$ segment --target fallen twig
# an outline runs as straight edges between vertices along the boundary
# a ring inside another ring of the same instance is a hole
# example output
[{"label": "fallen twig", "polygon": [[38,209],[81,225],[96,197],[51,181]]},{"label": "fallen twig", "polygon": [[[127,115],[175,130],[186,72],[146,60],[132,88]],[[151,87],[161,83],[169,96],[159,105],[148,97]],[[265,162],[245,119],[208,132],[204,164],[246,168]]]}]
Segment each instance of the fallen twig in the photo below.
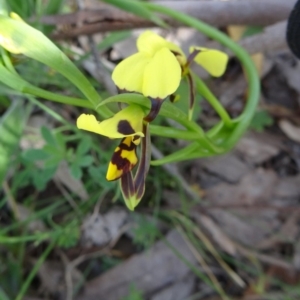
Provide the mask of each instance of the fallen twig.
[{"label": "fallen twig", "polygon": [[[294,0],[288,0],[284,1],[280,0],[262,0],[242,1],[234,0],[230,1],[155,1],[155,3],[180,11],[210,24],[220,27],[230,25],[259,25],[266,26],[284,20],[286,20],[296,1]],[[60,15],[55,15],[43,16],[40,21],[44,24],[65,26],[58,32],[51,36],[56,39],[61,39],[75,37],[81,35],[88,35],[100,32],[113,31],[123,29],[141,28],[155,26],[152,22],[135,16],[105,4],[99,4],[99,8],[82,10],[75,13]],[[179,26],[179,24],[165,17],[163,19],[173,26]]]}]

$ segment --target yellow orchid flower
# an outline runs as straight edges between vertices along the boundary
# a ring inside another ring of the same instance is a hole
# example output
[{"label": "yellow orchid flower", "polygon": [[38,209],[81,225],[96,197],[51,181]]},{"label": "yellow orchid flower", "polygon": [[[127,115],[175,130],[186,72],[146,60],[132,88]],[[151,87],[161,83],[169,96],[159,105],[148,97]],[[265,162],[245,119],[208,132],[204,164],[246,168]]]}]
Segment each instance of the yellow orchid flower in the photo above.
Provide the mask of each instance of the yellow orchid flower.
[{"label": "yellow orchid flower", "polygon": [[220,51],[204,48],[194,46],[190,48],[190,54],[187,59],[182,50],[176,45],[168,41],[151,31],[146,31],[139,36],[137,43],[138,52],[130,56],[117,65],[112,74],[112,78],[117,87],[122,90],[141,93],[146,97],[164,99],[176,91],[180,83],[181,77],[189,73],[189,66],[192,60],[199,64],[213,76],[219,77],[224,73],[228,59],[228,55]]},{"label": "yellow orchid flower", "polygon": [[[78,128],[106,136],[113,139],[118,138],[122,138],[121,142],[115,150],[108,167],[106,177],[107,181],[120,180],[120,185],[124,200],[128,208],[133,211],[143,196],[145,189],[145,180],[150,164],[150,140],[148,128],[148,123],[145,119],[144,111],[138,105],[130,105],[117,113],[112,117],[99,123],[93,115],[81,114],[77,120],[77,126]],[[140,159],[137,169],[133,178],[132,170],[138,164],[138,159],[136,149],[139,144],[141,144]]]},{"label": "yellow orchid flower", "polygon": [[138,159],[136,153],[136,148],[144,134],[143,131],[143,123],[144,111],[138,106],[134,105],[130,105],[110,118],[101,122],[98,122],[94,115],[84,114],[80,115],[77,121],[77,126],[78,128],[106,136],[113,139],[118,138],[122,138],[120,145],[116,148],[108,168],[106,178],[110,181],[119,179],[122,175],[131,171],[137,163]]},{"label": "yellow orchid flower", "polygon": [[112,79],[119,88],[134,92],[138,92],[148,97],[164,99],[169,95],[175,92],[179,84],[181,76],[181,68],[175,56],[171,51],[181,51],[179,47],[168,42],[166,40],[150,31],[146,31],[138,38],[137,43],[138,53],[132,55],[120,63],[115,69],[112,75]]}]

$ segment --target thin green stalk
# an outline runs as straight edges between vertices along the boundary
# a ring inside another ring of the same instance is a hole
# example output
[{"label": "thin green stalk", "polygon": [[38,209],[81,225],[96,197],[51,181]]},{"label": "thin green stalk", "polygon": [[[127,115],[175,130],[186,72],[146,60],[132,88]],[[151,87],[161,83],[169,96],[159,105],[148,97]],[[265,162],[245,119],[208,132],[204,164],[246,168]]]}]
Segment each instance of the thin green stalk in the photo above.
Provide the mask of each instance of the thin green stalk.
[{"label": "thin green stalk", "polygon": [[34,277],[37,273],[39,269],[46,259],[54,247],[56,241],[54,240],[53,239],[46,249],[39,258],[31,271],[27,277],[20,290],[15,300],[21,300],[24,298],[25,294],[29,287]]},{"label": "thin green stalk", "polygon": [[185,160],[188,155],[199,149],[199,144],[195,142],[191,144],[182,149],[179,150],[169,155],[163,157],[163,158],[152,161],[151,160],[151,165],[153,166],[157,166],[162,165],[167,163],[171,163],[180,161]]},{"label": "thin green stalk", "polygon": [[228,127],[232,127],[232,121],[229,115],[222,105],[209,89],[205,83],[197,76],[196,77],[193,73],[193,80],[195,81],[197,90],[211,105],[213,107],[224,123],[224,125]]},{"label": "thin green stalk", "polygon": [[184,140],[188,140],[193,141],[199,138],[199,137],[198,133],[192,132],[193,131],[182,130],[174,128],[156,125],[152,125],[151,123],[150,128],[151,135],[152,134],[158,136],[172,138],[180,139]]},{"label": "thin green stalk", "polygon": [[37,235],[20,236],[12,237],[4,236],[0,236],[0,243],[3,244],[14,244],[22,242],[30,242],[30,241],[34,242],[38,241],[39,242],[49,239],[49,238],[54,235],[48,232],[44,232],[46,233],[35,234]]}]

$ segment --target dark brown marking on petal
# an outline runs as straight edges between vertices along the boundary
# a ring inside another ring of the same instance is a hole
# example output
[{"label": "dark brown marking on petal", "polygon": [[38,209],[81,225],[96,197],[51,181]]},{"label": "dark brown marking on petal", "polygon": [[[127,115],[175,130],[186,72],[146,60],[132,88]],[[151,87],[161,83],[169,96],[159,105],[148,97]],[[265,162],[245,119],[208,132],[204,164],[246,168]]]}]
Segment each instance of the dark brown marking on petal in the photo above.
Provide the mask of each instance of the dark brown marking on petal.
[{"label": "dark brown marking on petal", "polygon": [[135,137],[134,135],[132,141],[135,141],[141,138],[139,135],[135,135]]},{"label": "dark brown marking on petal", "polygon": [[133,169],[135,165],[130,162],[131,161],[126,158],[123,158],[122,155],[122,151],[124,150],[131,151],[135,151],[135,156],[136,154],[136,146],[135,144],[131,142],[130,146],[127,146],[127,145],[123,143],[123,139],[118,148],[120,149],[116,151],[115,151],[111,159],[111,163],[115,165],[116,165],[117,169],[123,171],[123,174],[125,174],[129,172]]},{"label": "dark brown marking on petal", "polygon": [[127,135],[135,133],[134,129],[132,127],[128,121],[126,120],[120,120],[118,124],[117,131],[122,134]]}]

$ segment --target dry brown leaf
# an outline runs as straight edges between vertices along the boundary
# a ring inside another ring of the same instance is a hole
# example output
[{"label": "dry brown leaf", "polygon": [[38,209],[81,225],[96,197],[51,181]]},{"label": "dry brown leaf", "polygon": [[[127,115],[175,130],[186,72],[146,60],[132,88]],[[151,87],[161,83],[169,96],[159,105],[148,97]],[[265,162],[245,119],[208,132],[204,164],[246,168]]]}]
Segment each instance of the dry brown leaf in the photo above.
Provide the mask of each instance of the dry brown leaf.
[{"label": "dry brown leaf", "polygon": [[292,140],[296,142],[300,143],[300,127],[294,125],[287,120],[285,119],[283,119],[279,121],[279,126],[284,133]]},{"label": "dry brown leaf", "polygon": [[[48,293],[52,294],[61,299],[65,299],[66,295],[65,274],[64,266],[61,262],[57,261],[52,261],[48,260],[43,263],[38,272],[38,274],[42,284],[42,289]],[[74,283],[82,282],[83,276],[76,268],[72,268],[72,279]]]},{"label": "dry brown leaf", "polygon": [[241,177],[242,177],[252,169],[251,166],[249,166],[240,159],[233,153],[230,153],[212,158],[207,158],[199,160],[195,160],[194,167],[198,169],[200,167],[205,168],[209,172],[229,182],[235,182],[239,181]]},{"label": "dry brown leaf", "polygon": [[245,160],[250,163],[255,164],[259,164],[265,161],[270,159],[278,154],[279,154],[281,146],[281,141],[280,137],[264,132],[260,133],[256,132],[250,132],[240,140],[235,148],[239,155]]},{"label": "dry brown leaf", "polygon": [[240,183],[236,185],[229,184],[225,183],[220,184],[206,191],[207,198],[210,203],[230,206],[231,205],[248,206],[259,205],[269,200],[273,192],[274,187],[277,183],[278,179],[276,175],[273,171],[270,171],[259,168],[252,172],[242,178]]},{"label": "dry brown leaf", "polygon": [[94,245],[99,246],[104,246],[109,242],[114,239],[119,235],[121,230],[124,225],[128,220],[128,212],[125,210],[117,209],[113,209],[106,213],[107,214],[102,215],[95,213],[86,217],[82,225],[82,233],[81,242],[84,247],[90,247]]},{"label": "dry brown leaf", "polygon": [[193,215],[198,223],[199,223],[210,233],[212,238],[219,246],[222,249],[229,254],[233,256],[235,256],[237,251],[235,246],[232,242],[221,229],[212,219],[202,214],[196,214]]},{"label": "dry brown leaf", "polygon": [[196,259],[186,244],[182,237],[176,230],[173,230],[167,234],[166,239],[158,242],[147,251],[139,254],[134,255],[130,258],[96,278],[86,284],[84,293],[78,296],[75,300],[95,300],[101,299],[118,300],[129,294],[130,283],[134,282],[135,288],[144,293],[149,294],[153,293],[185,278],[191,269],[182,261],[177,256],[167,243],[168,243],[186,259],[192,265],[196,265]]},{"label": "dry brown leaf", "polygon": [[69,167],[65,161],[62,161],[59,165],[57,170],[54,176],[54,179],[59,181],[60,182],[65,186],[72,192],[77,195],[78,195],[81,200],[88,200],[89,196],[84,185],[81,180],[75,179],[71,174]]},{"label": "dry brown leaf", "polygon": [[274,196],[282,198],[295,198],[300,197],[300,173],[299,175],[286,177],[287,178],[282,178],[274,188]]},{"label": "dry brown leaf", "polygon": [[191,294],[194,288],[195,284],[195,276],[192,274],[190,274],[183,279],[155,294],[154,296],[149,299],[151,300],[180,300],[188,298]]},{"label": "dry brown leaf", "polygon": [[209,189],[206,194],[210,205],[209,213],[226,234],[235,240],[255,248],[264,238],[275,230],[278,226],[278,221],[276,217],[277,211],[271,208],[262,210],[259,207],[269,202],[272,198],[274,186],[279,182],[276,174],[272,171],[267,171],[262,169],[258,169],[242,178],[239,184],[234,185],[225,183],[220,184]]}]

